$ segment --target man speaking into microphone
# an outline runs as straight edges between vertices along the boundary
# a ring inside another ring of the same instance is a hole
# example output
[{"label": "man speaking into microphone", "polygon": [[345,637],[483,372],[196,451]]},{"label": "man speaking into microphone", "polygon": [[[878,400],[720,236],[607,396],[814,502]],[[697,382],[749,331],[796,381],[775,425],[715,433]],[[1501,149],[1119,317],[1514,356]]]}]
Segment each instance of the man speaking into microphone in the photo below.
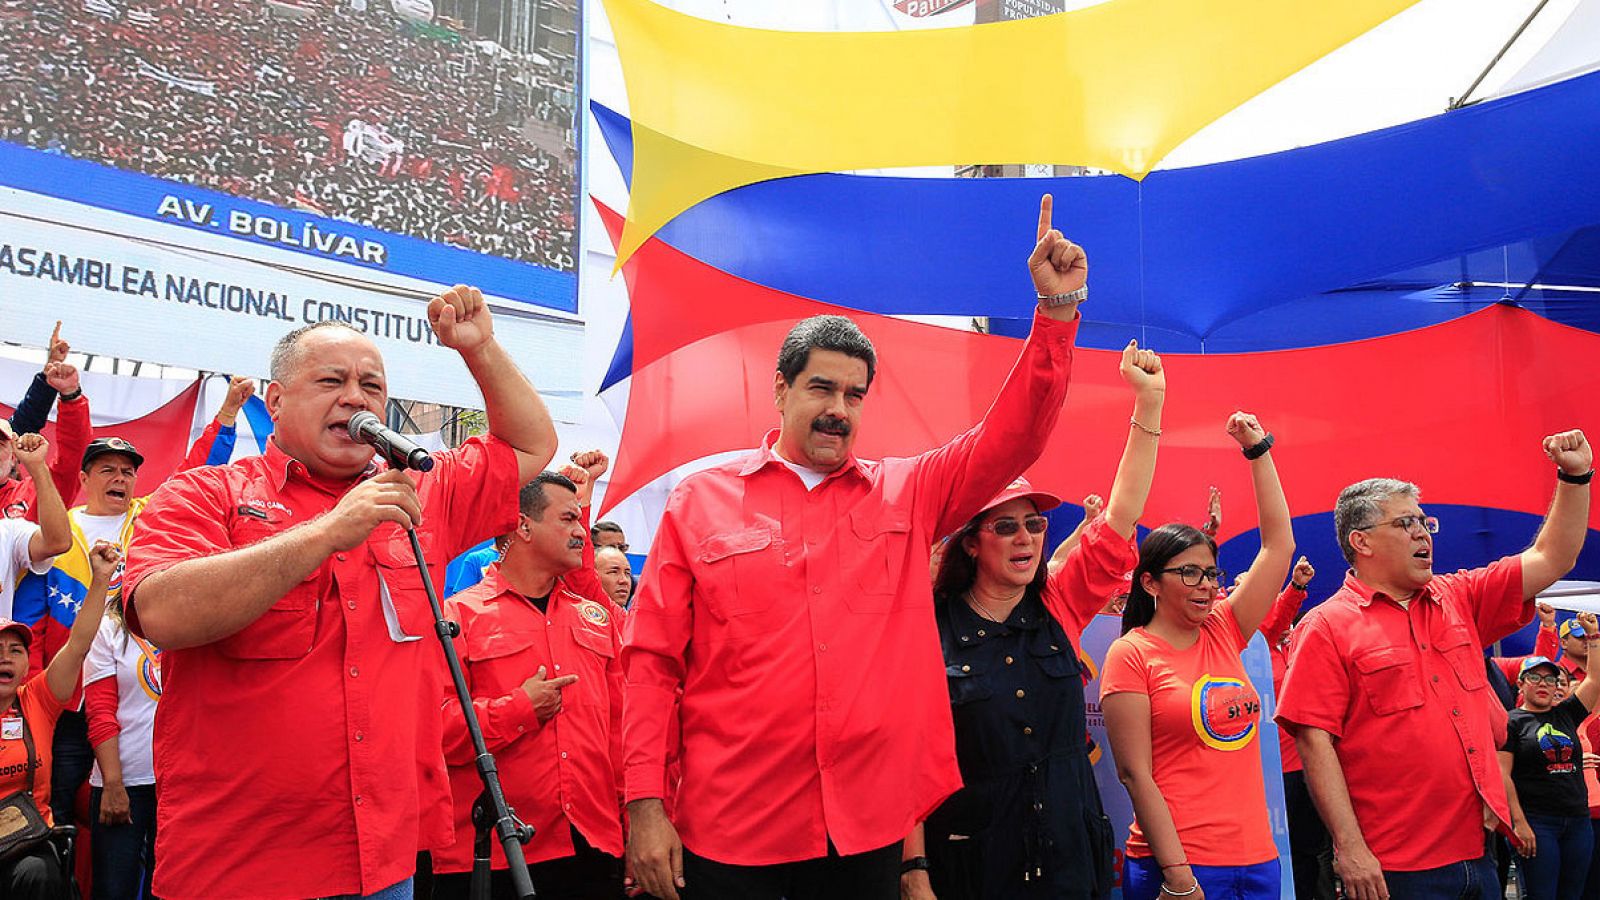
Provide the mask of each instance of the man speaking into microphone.
[{"label": "man speaking into microphone", "polygon": [[518,488],[544,469],[556,447],[556,433],[540,398],[493,336],[490,312],[478,290],[458,286],[431,300],[427,313],[440,343],[458,351],[483,393],[490,434],[438,455],[426,474],[390,468],[349,430],[354,413],[384,414],[387,397],[383,360],[373,342],[349,326],[326,321],[288,333],[273,351],[266,399],[275,430],[263,456],[182,473],[159,488],[141,516],[130,550],[124,583],[129,626],[163,648],[164,691],[154,733],[159,827],[153,891],[164,898],[410,898],[416,849],[450,842],[450,803],[442,747],[439,690],[443,661],[405,527],[415,527],[437,589],[449,558],[516,525]]}]

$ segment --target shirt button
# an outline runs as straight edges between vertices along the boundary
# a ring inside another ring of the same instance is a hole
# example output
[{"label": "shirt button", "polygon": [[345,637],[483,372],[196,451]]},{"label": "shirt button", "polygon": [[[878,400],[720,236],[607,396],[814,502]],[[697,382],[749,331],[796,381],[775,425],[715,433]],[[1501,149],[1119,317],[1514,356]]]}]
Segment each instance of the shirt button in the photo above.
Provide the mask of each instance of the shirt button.
[{"label": "shirt button", "polygon": [[359,673],[358,667],[352,666],[350,669],[350,674],[352,678],[358,677]]},{"label": "shirt button", "polygon": [[971,668],[970,665],[963,665],[960,670],[965,673],[970,672]]},{"label": "shirt button", "polygon": [[1452,715],[1459,717],[1461,713],[1459,708],[1452,708]]},{"label": "shirt button", "polygon": [[359,743],[364,741],[364,733],[359,731],[354,734],[355,741]]},{"label": "shirt button", "polygon": [[824,643],[819,644],[819,652],[826,652],[828,646]]},{"label": "shirt button", "polygon": [[822,590],[820,586],[815,586],[811,589],[813,594],[820,594]]},{"label": "shirt button", "polygon": [[554,669],[556,671],[560,671],[561,667],[560,664],[555,664]]},{"label": "shirt button", "polygon": [[347,559],[347,555],[344,553],[338,553],[335,558],[340,561],[344,561]]},{"label": "shirt button", "polygon": [[1025,698],[1025,691],[1022,689],[1018,689],[1015,693],[1017,698]]},{"label": "shirt button", "polygon": [[1439,676],[1435,675],[1433,676],[1432,677],[1432,681],[1435,683],[1439,682]]},{"label": "shirt button", "polygon": [[347,604],[348,608],[352,610],[356,609],[356,603],[354,600],[350,600]]},{"label": "shirt button", "polygon": [[1059,651],[1059,647],[1057,645],[1053,644],[1049,646],[1052,651]]},{"label": "shirt button", "polygon": [[517,730],[520,734],[521,733],[525,731],[525,726],[521,725],[517,725]]},{"label": "shirt button", "polygon": [[1024,735],[1032,735],[1033,729],[1029,726],[1024,726],[1023,731]]},{"label": "shirt button", "polygon": [[1014,658],[1010,656],[1005,656],[1005,663],[1008,665],[1012,665],[1014,662]]},{"label": "shirt button", "polygon": [[1429,648],[1428,647],[1425,643],[1420,645],[1420,649],[1425,651]]},{"label": "shirt button", "polygon": [[970,640],[969,636],[964,635],[959,639],[963,642],[967,642]]},{"label": "shirt button", "polygon": [[355,805],[359,806],[363,805],[363,798],[361,795],[357,795],[354,799]]},{"label": "shirt button", "polygon": [[561,759],[566,759],[568,758],[568,754],[566,751],[562,751],[560,755]]},{"label": "shirt button", "polygon": [[976,634],[981,637],[986,635],[985,630],[979,629]]}]

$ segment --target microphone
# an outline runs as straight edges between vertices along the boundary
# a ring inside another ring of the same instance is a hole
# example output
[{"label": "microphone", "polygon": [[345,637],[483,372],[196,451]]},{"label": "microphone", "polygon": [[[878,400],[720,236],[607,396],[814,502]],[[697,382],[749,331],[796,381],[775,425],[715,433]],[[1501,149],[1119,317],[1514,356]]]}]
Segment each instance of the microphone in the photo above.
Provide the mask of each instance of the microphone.
[{"label": "microphone", "polygon": [[353,440],[373,446],[393,468],[428,472],[434,467],[434,461],[429,452],[407,437],[385,426],[378,417],[369,411],[363,410],[352,415],[347,424],[347,430]]}]

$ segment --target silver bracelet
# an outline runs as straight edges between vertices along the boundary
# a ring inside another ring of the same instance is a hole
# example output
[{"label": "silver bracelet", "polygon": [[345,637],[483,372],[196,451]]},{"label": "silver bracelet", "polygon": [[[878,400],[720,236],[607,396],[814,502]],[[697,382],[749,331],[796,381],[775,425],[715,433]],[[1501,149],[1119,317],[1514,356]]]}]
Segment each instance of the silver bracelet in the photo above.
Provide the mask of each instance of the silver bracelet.
[{"label": "silver bracelet", "polygon": [[1195,894],[1200,887],[1197,879],[1194,884],[1186,891],[1180,892],[1174,891],[1168,887],[1163,880],[1159,891],[1173,897],[1186,897]]},{"label": "silver bracelet", "polygon": [[1052,308],[1072,303],[1080,303],[1086,300],[1088,293],[1087,284],[1073,291],[1057,294],[1036,293],[1039,303],[1048,308]]},{"label": "silver bracelet", "polygon": [[1130,416],[1130,425],[1137,428],[1150,436],[1159,438],[1163,433],[1161,429],[1152,429],[1142,424],[1134,417]]}]

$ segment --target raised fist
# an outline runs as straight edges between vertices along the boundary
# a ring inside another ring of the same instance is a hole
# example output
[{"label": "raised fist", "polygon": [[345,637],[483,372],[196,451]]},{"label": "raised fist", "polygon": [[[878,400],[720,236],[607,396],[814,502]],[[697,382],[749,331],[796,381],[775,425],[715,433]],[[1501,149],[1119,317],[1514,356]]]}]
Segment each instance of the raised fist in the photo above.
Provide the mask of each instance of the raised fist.
[{"label": "raised fist", "polygon": [[1543,442],[1543,448],[1549,458],[1565,473],[1571,475],[1583,475],[1593,470],[1593,452],[1582,431],[1577,429],[1547,436]]},{"label": "raised fist", "polygon": [[1099,494],[1090,494],[1084,498],[1083,503],[1086,519],[1092,520],[1100,515],[1104,509],[1104,500]]},{"label": "raised fist", "polygon": [[33,433],[19,435],[14,443],[16,457],[20,463],[31,471],[46,469],[49,447],[48,441],[41,435]]},{"label": "raised fist", "polygon": [[60,394],[72,394],[77,392],[80,388],[79,370],[71,364],[63,361],[50,361],[45,364],[43,371],[46,382]]},{"label": "raised fist", "polygon": [[1130,341],[1123,351],[1119,371],[1124,381],[1137,392],[1164,392],[1166,384],[1161,359],[1154,351],[1139,348],[1136,341]]},{"label": "raised fist", "polygon": [[1293,568],[1291,577],[1293,582],[1303,586],[1309,584],[1316,574],[1314,568],[1306,556],[1301,556]]},{"label": "raised fist", "polygon": [[1266,432],[1254,415],[1240,411],[1233,414],[1229,419],[1226,426],[1227,433],[1235,439],[1243,449],[1249,449],[1264,440],[1266,436]]}]

